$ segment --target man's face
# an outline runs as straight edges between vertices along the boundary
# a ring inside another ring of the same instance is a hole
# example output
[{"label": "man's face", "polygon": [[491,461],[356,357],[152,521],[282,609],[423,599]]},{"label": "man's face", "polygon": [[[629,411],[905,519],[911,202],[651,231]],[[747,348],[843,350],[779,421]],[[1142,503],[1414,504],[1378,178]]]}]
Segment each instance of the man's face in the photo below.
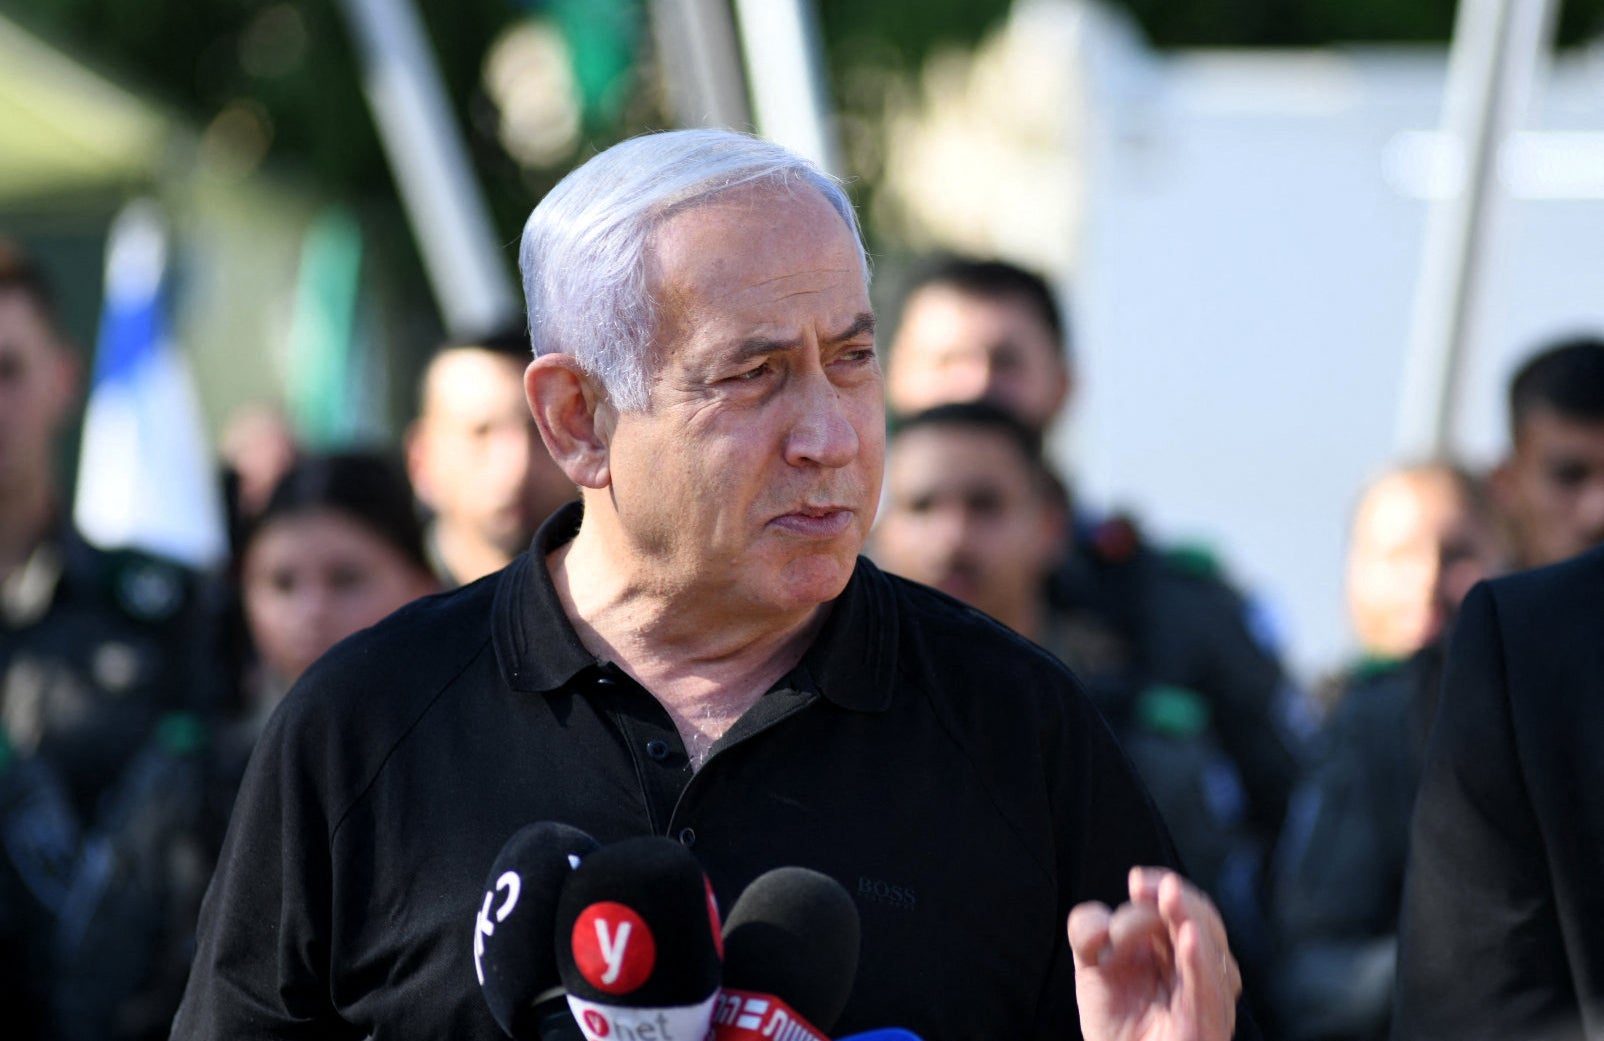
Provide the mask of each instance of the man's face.
[{"label": "man's face", "polygon": [[15,291],[0,291],[0,494],[48,481],[54,463],[52,455],[54,438],[65,419],[75,392],[75,364],[29,297]]},{"label": "man's face", "polygon": [[1471,585],[1501,568],[1502,549],[1489,522],[1474,511],[1451,474],[1434,471],[1417,471],[1386,476],[1368,490],[1355,514],[1347,562],[1347,588],[1351,620],[1366,653],[1389,658],[1406,657],[1438,636],[1451,619]]},{"label": "man's face", "polygon": [[932,425],[915,427],[897,436],[888,457],[883,512],[874,532],[873,556],[884,569],[932,586],[1008,622],[1036,603],[1062,540],[1062,516],[1033,478],[1019,451],[1003,433],[974,428]]},{"label": "man's face", "polygon": [[1070,381],[1060,346],[1029,304],[1017,296],[981,297],[939,283],[919,289],[907,299],[888,362],[887,385],[889,403],[894,414],[909,415],[937,405],[987,400],[1010,411],[1036,430],[1045,430],[1067,399]]},{"label": "man's face", "polygon": [[1494,489],[1511,526],[1520,565],[1535,566],[1566,559],[1604,541],[1604,422],[1574,421],[1547,408],[1531,411],[1520,424],[1513,455],[1495,473]]},{"label": "man's face", "polygon": [[603,403],[599,420],[607,436],[608,495],[625,535],[630,568],[664,594],[695,592],[736,612],[793,612],[827,602],[844,588],[872,522],[880,485],[884,447],[883,383],[874,347],[873,322],[858,246],[843,220],[815,191],[760,187],[731,193],[669,217],[655,232],[647,263],[659,320],[651,352],[650,404],[641,412],[616,412]]},{"label": "man's face", "polygon": [[425,386],[423,406],[409,445],[409,470],[419,498],[436,513],[441,523],[501,551],[509,559],[526,548],[534,530],[552,508],[575,495],[572,485],[552,462],[534,424],[523,391],[523,366],[518,360],[489,351],[462,347],[435,358]]}]

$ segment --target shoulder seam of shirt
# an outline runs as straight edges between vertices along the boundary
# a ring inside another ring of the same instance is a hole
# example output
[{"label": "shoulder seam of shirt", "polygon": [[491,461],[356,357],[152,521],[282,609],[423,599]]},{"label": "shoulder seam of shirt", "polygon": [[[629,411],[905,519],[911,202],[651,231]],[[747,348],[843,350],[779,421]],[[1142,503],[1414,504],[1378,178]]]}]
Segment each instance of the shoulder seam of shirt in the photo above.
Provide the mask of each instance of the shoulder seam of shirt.
[{"label": "shoulder seam of shirt", "polygon": [[485,652],[487,647],[492,643],[491,637],[487,634],[471,654],[467,655],[459,669],[452,673],[423,704],[413,719],[403,728],[383,754],[367,779],[351,796],[347,805],[340,809],[330,827],[328,838],[331,845],[349,816],[371,791],[397,751],[408,739],[422,719],[432,711],[445,692],[451,688]]}]

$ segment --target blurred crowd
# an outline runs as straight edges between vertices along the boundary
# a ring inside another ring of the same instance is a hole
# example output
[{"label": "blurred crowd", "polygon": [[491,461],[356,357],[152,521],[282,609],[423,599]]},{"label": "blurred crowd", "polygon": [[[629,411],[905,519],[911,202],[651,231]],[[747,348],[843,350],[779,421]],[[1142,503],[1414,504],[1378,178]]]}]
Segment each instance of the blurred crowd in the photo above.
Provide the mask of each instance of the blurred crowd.
[{"label": "blurred crowd", "polygon": [[[910,278],[881,343],[891,429],[882,505],[869,550],[879,564],[985,611],[1068,662],[1145,780],[1190,873],[1218,902],[1267,1037],[1360,1040],[1387,1036],[1409,821],[1444,648],[1459,602],[1480,578],[1567,558],[1604,540],[1604,337],[1538,345],[1509,386],[1508,454],[1486,474],[1453,459],[1402,459],[1354,493],[1344,590],[1357,653],[1313,686],[1292,677],[1252,598],[1208,552],[1154,541],[1138,518],[1083,500],[1070,467],[1045,452],[1044,435],[1074,407],[1078,382],[1070,316],[1041,277],[1007,263],[937,256]],[[63,337],[50,284],[19,250],[0,247],[0,988],[11,1038],[164,1038],[187,975],[198,908],[224,839],[233,795],[262,724],[298,676],[330,646],[415,598],[479,580],[525,552],[539,523],[576,491],[546,453],[524,398],[529,339],[519,329],[439,347],[420,380],[415,416],[399,443],[309,452],[270,405],[240,412],[217,445],[230,517],[230,559],[204,574],[136,549],[95,547],[74,530],[57,463],[81,398],[82,357]]]}]

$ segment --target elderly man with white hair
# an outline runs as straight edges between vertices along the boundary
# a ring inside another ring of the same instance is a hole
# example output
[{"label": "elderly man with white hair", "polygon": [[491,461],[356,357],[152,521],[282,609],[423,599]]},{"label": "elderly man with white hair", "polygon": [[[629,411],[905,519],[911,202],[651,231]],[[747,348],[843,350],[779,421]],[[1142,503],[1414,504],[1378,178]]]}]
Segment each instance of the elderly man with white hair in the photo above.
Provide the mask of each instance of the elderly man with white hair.
[{"label": "elderly man with white hair", "polygon": [[489,866],[508,837],[531,821],[565,821],[605,843],[638,835],[670,836],[691,850],[724,909],[756,877],[779,865],[805,865],[837,880],[853,896],[862,925],[860,968],[836,1032],[903,1026],[930,1038],[1227,1039],[1234,1033],[1240,979],[1215,908],[1173,870],[1174,851],[1139,782],[1071,674],[1046,653],[951,598],[885,574],[860,557],[880,493],[886,424],[865,257],[851,205],[835,181],[780,147],[728,131],[682,131],[633,139],[602,153],[568,176],[530,215],[520,249],[535,357],[524,383],[544,443],[583,497],[544,524],[530,552],[477,584],[415,604],[333,650],[292,691],[257,749],[205,907],[193,975],[174,1037],[499,1037],[475,984],[470,929]]}]

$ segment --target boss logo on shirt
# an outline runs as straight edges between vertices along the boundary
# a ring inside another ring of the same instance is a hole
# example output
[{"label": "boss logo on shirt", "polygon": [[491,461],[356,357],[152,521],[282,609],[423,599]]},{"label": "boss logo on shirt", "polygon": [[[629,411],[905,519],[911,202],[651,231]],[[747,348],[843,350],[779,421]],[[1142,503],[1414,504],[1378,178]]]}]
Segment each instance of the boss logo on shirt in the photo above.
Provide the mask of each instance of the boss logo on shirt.
[{"label": "boss logo on shirt", "polygon": [[899,885],[860,875],[857,881],[856,896],[860,900],[902,910],[915,910],[917,903],[916,893],[912,886]]}]

